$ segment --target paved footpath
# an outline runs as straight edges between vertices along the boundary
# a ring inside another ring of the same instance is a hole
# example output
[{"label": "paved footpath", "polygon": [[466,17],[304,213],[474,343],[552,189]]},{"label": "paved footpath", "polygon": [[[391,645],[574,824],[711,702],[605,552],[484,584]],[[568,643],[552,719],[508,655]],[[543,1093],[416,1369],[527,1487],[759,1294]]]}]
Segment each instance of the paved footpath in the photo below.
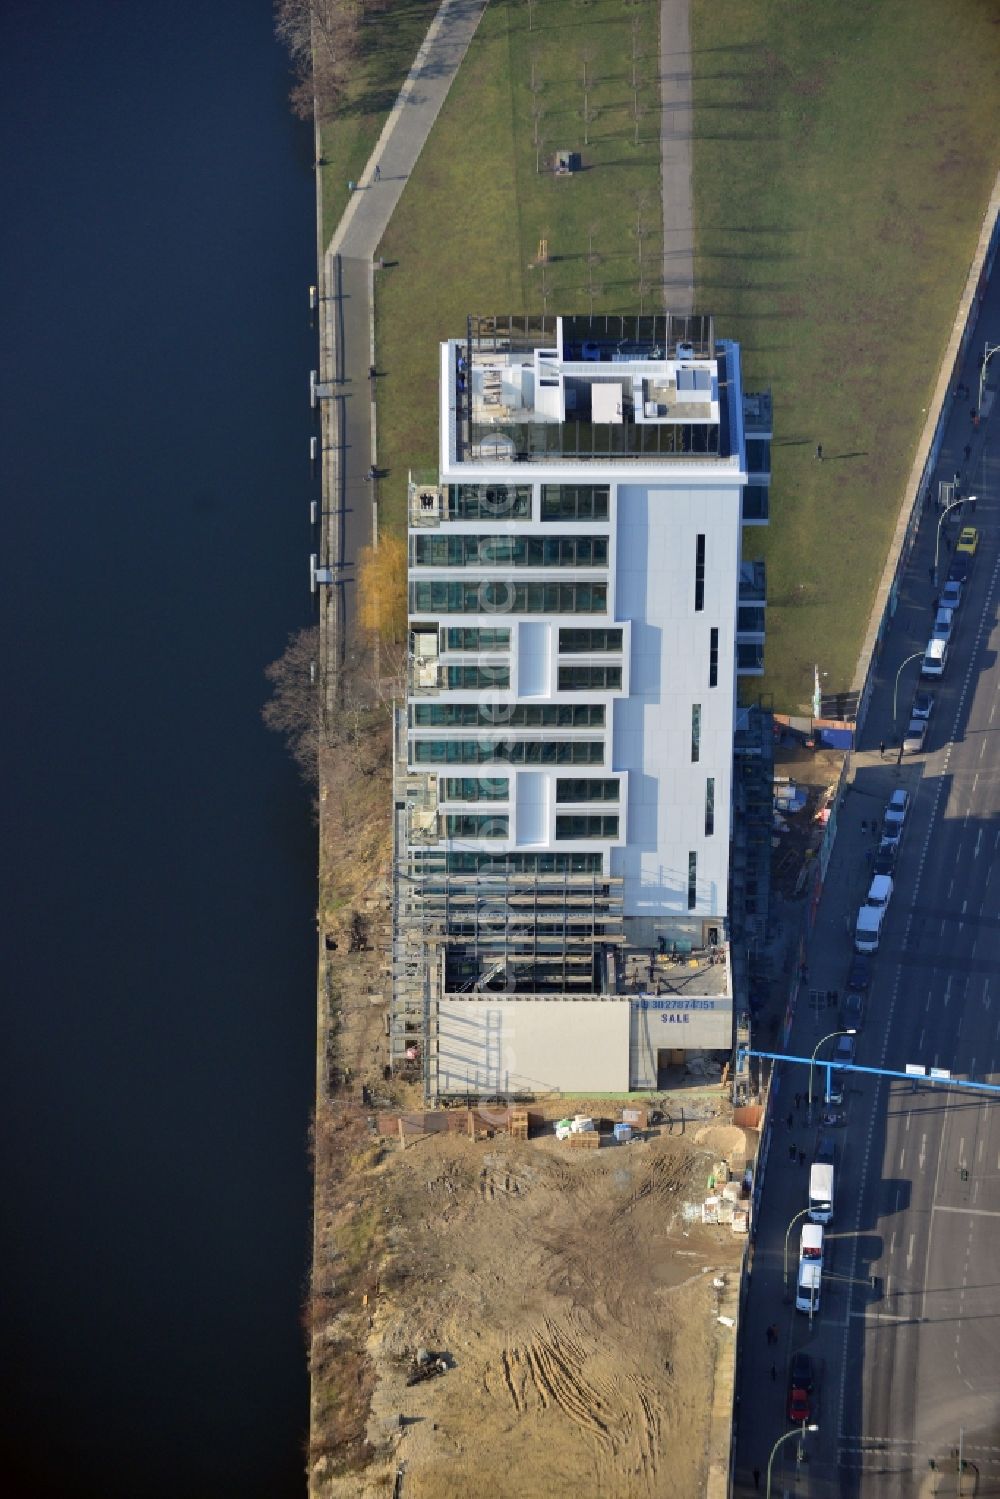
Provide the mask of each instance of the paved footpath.
[{"label": "paved footpath", "polygon": [[[369,370],[373,357],[373,258],[485,9],[486,0],[444,0],[428,31],[347,208],[325,252],[323,318],[321,333],[321,378],[336,385],[332,429],[324,441],[325,459],[324,486],[330,507],[328,556],[343,585],[338,635],[340,661],[351,632],[354,600],[354,566],[361,549],[371,544],[377,522],[377,485],[368,476],[377,459],[374,406]],[[341,257],[341,275],[337,281],[336,256]]]},{"label": "paved footpath", "polygon": [[672,312],[683,313],[694,311],[694,292],[692,166],[693,107],[692,96],[692,71],[689,24],[689,0],[661,0],[660,25],[661,133],[661,171],[662,177],[664,289],[665,307]]}]

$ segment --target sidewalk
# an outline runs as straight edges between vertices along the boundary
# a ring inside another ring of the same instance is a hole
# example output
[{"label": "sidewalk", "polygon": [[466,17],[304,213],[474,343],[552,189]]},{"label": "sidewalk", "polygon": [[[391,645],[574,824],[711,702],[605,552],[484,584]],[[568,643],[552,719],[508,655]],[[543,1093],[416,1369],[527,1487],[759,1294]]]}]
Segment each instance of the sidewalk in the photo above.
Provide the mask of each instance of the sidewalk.
[{"label": "sidewalk", "polygon": [[689,0],[661,0],[660,21],[661,139],[664,293],[666,310],[677,313],[690,313],[694,307],[694,234],[692,188],[692,141],[693,127],[692,72],[689,19]]}]

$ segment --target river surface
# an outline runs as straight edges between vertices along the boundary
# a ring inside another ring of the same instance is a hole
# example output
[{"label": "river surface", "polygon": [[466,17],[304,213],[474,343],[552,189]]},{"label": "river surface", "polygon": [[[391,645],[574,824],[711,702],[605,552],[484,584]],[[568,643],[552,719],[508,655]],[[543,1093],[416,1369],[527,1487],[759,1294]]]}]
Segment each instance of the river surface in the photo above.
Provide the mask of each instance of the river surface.
[{"label": "river surface", "polygon": [[309,801],[279,741],[262,727],[263,668],[309,615],[308,367],[314,363],[306,297],[315,266],[311,132],[289,116],[287,61],[273,38],[270,0],[5,0],[0,10],[0,296],[3,302],[0,408],[5,777],[0,1227],[0,1489],[14,1499],[276,1499],[302,1494],[308,1393],[299,1316],[310,1238],[307,1133],[313,1091],[315,853]]}]

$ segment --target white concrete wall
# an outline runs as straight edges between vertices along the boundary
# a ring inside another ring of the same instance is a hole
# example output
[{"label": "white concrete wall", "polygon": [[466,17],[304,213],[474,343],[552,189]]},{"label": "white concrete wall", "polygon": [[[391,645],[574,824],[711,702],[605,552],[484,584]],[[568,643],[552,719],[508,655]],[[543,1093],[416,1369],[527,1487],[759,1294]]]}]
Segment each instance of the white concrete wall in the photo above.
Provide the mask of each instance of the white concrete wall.
[{"label": "white concrete wall", "polygon": [[628,1091],[630,1007],[628,999],[587,999],[479,997],[454,996],[440,1001],[438,1020],[438,1084],[440,1092],[469,1092],[493,1095],[512,1091],[621,1092]]},{"label": "white concrete wall", "polygon": [[[617,492],[616,616],[633,621],[631,695],[615,704],[613,770],[631,772],[628,846],[612,854],[612,872],[625,875],[625,915],[687,914],[688,854],[698,855],[697,915],[725,915],[727,903],[734,695],[734,642],[740,542],[740,486],[710,488],[622,485]],[[694,611],[696,537],[706,537],[704,609]],[[715,780],[715,831],[709,838],[705,833],[706,778]],[[710,630],[719,630],[718,685],[709,687]],[[701,707],[700,758],[691,759],[692,705]]]},{"label": "white concrete wall", "polygon": [[656,1090],[658,1053],[662,1050],[730,1050],[732,1043],[732,1007],[729,998],[717,997],[709,999],[693,999],[687,1002],[681,999],[669,998],[632,1001],[630,1027],[630,1081],[632,1090]]}]

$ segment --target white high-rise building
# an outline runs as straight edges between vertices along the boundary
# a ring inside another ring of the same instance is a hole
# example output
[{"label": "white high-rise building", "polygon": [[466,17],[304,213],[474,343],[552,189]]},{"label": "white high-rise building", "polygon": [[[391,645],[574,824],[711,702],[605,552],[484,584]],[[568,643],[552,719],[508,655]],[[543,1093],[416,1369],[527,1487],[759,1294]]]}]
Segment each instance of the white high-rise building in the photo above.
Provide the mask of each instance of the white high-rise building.
[{"label": "white high-rise building", "polygon": [[396,1045],[420,1055],[429,1093],[619,1090],[651,1087],[677,1052],[731,1047],[732,1000],[727,923],[736,676],[762,671],[765,592],[762,565],[741,560],[742,528],[766,521],[770,457],[770,399],[743,396],[738,345],[716,339],[710,317],[470,319],[466,338],[441,345],[440,469],[430,482],[411,481],[409,525],[410,684],[406,720],[398,725]]}]

